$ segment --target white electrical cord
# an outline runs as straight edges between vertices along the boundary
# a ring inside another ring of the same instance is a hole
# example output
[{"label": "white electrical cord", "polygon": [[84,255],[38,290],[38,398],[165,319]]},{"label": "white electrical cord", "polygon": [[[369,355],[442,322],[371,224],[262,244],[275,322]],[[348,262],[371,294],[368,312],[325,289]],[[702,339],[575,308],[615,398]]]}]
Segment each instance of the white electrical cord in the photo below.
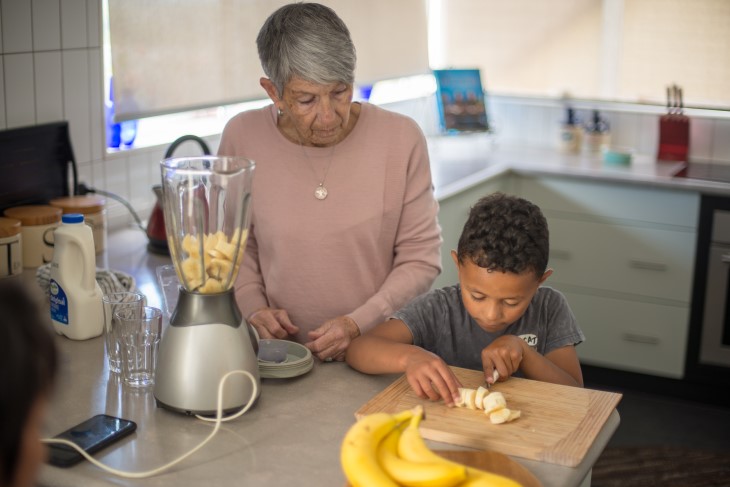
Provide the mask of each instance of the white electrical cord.
[{"label": "white electrical cord", "polygon": [[[250,409],[257,397],[258,393],[258,387],[257,382],[253,375],[247,371],[243,370],[235,370],[227,373],[222,377],[219,383],[217,398],[217,413],[215,419],[197,415],[195,417],[203,421],[216,422],[213,431],[203,441],[191,450],[172,461],[162,466],[152,470],[141,472],[130,472],[116,469],[108,466],[100,462],[91,456],[78,445],[68,440],[55,438],[43,438],[41,442],[67,445],[78,451],[83,457],[96,466],[108,472],[121,477],[130,478],[147,478],[161,473],[182,461],[200,449],[213,438],[220,428],[221,423],[235,419],[243,414]],[[228,377],[235,374],[242,374],[247,376],[251,380],[253,387],[251,398],[247,404],[238,412],[225,418],[222,417],[223,386]]]}]

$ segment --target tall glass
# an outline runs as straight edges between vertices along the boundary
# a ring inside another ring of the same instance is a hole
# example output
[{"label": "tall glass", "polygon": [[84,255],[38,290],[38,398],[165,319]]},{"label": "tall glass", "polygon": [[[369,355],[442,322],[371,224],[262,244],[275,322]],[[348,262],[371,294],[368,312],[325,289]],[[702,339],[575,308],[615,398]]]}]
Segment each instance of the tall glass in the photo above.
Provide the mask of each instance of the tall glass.
[{"label": "tall glass", "polygon": [[162,313],[160,309],[152,307],[130,308],[119,308],[115,313],[115,317],[118,323],[121,348],[122,377],[125,383],[132,387],[145,387],[153,385],[155,376],[159,346],[162,334]]},{"label": "tall glass", "polygon": [[116,292],[105,294],[102,298],[105,323],[104,331],[106,354],[109,368],[112,373],[121,373],[121,356],[119,338],[119,332],[114,313],[119,309],[124,307],[141,308],[146,305],[146,299],[145,295],[139,292],[131,291],[125,292]]}]

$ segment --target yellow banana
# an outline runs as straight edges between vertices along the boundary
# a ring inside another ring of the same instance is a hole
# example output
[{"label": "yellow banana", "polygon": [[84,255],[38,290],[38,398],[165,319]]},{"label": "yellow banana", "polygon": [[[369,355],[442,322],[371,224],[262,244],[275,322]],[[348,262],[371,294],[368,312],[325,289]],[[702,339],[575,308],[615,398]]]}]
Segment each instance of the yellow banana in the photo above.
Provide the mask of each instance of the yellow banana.
[{"label": "yellow banana", "polygon": [[[400,457],[408,461],[426,463],[442,463],[454,465],[461,465],[438,455],[429,449],[419,431],[419,425],[423,416],[423,409],[418,405],[407,426],[401,434],[398,444],[398,453]],[[467,479],[457,486],[461,487],[521,487],[519,483],[499,475],[466,466]]]},{"label": "yellow banana", "polygon": [[340,456],[341,464],[346,477],[350,484],[354,487],[399,487],[379,465],[376,454],[378,445],[385,436],[396,427],[413,416],[413,410],[407,410],[396,414],[380,413],[373,413],[362,418],[349,428],[341,445]]},{"label": "yellow banana", "polygon": [[399,440],[401,435],[402,427],[396,427],[382,440],[377,452],[377,457],[380,464],[390,477],[400,485],[407,487],[453,487],[466,479],[466,466],[455,464],[450,465],[443,462],[435,463],[417,463],[401,459],[397,453]]}]

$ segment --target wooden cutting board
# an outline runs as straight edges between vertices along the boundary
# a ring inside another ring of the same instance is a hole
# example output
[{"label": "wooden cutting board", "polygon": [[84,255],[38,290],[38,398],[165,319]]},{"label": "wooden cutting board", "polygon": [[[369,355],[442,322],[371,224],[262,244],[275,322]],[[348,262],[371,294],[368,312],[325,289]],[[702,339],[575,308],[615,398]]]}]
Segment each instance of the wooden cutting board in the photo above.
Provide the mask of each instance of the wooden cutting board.
[{"label": "wooden cutting board", "polygon": [[[494,384],[491,390],[502,392],[507,400],[507,407],[521,411],[521,417],[513,422],[494,425],[482,411],[465,408],[447,408],[442,401],[436,402],[421,399],[414,394],[403,375],[361,407],[355,414],[358,419],[365,415],[380,411],[392,413],[408,409],[420,404],[425,409],[425,420],[421,422],[421,435],[430,440],[483,450],[494,451],[513,456],[571,467],[575,467],[581,462],[622,395],[610,392],[565,386],[525,379],[515,378]],[[464,387],[476,388],[483,383],[483,372],[453,367],[454,372]]]}]

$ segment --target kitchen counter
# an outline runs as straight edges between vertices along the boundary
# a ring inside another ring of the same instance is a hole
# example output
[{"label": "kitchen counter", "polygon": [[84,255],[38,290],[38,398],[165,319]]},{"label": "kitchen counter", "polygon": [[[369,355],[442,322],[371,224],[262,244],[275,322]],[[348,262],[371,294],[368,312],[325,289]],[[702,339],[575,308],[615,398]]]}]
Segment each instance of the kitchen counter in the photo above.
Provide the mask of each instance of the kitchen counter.
[{"label": "kitchen counter", "polygon": [[[85,462],[66,470],[44,465],[39,484],[47,486],[74,486],[139,485],[162,486],[212,485],[303,486],[344,485],[344,478],[339,461],[340,444],[348,428],[354,423],[354,411],[395,380],[397,376],[370,376],[356,372],[343,363],[315,363],[314,368],[305,375],[290,379],[262,379],[262,392],[257,404],[240,418],[224,424],[208,445],[167,472],[148,479],[132,481],[109,474]],[[212,424],[156,407],[152,391],[135,391],[124,386],[107,370],[102,337],[77,342],[58,336],[57,341],[61,354],[61,368],[46,425],[47,434],[55,434],[97,413],[116,415],[136,421],[139,427],[135,433],[96,455],[99,460],[115,468],[136,471],[152,469],[170,461],[194,447],[211,432]],[[146,294],[150,305],[159,306],[161,297],[155,276],[156,266],[169,263],[169,258],[147,253],[144,233],[136,229],[126,229],[110,234],[108,253],[98,258],[98,264],[133,275],[141,291]],[[565,487],[585,485],[591,468],[619,424],[619,414],[614,410],[582,463],[574,468],[514,458],[529,469],[548,487]],[[431,442],[433,448],[455,448],[449,445]]]},{"label": "kitchen counter", "polygon": [[657,162],[654,157],[644,154],[635,154],[632,163],[626,166],[610,165],[603,162],[600,154],[564,154],[553,148],[502,146],[484,134],[466,134],[458,136],[429,138],[429,150],[434,183],[437,199],[442,200],[488,180],[509,173],[547,175],[596,180],[671,189],[677,189],[724,196],[730,196],[730,183],[710,180],[676,177],[687,165],[683,162]]}]

